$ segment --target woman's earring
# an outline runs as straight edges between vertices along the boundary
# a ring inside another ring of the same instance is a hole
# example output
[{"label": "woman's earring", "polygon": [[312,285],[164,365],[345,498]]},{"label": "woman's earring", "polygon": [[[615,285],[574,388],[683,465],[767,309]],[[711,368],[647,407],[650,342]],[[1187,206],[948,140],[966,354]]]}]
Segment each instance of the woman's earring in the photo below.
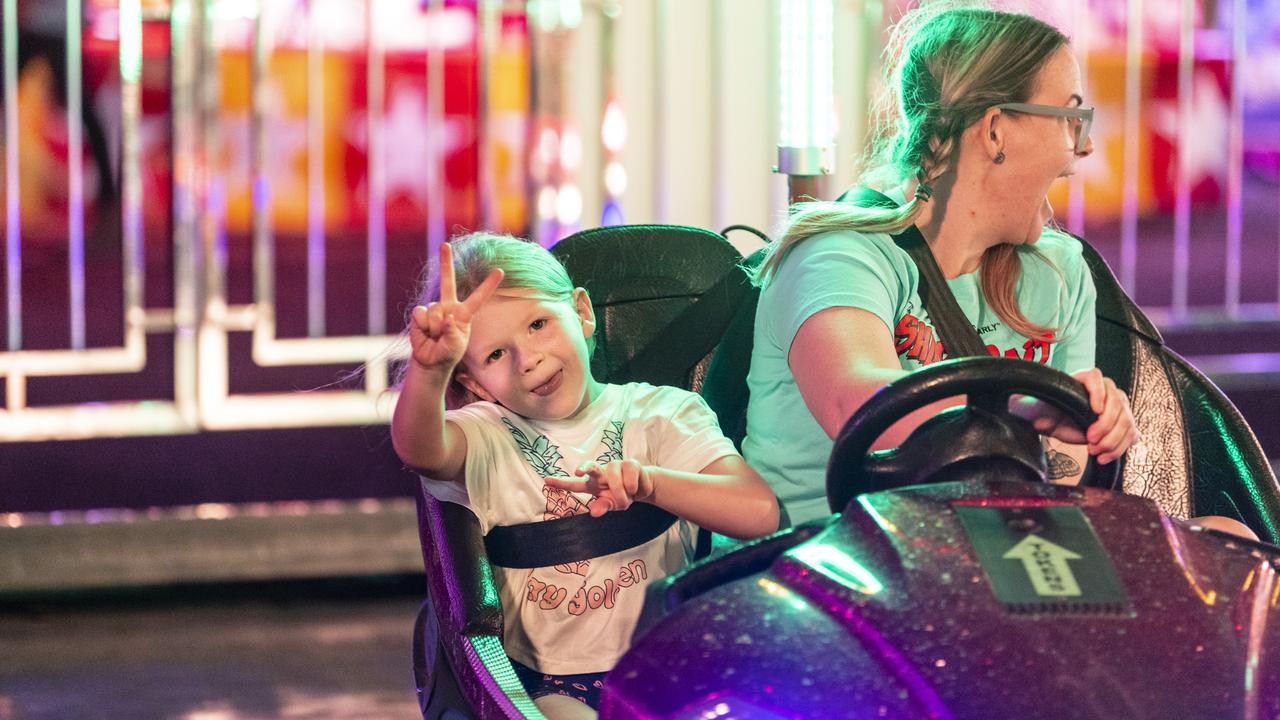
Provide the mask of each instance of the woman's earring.
[{"label": "woman's earring", "polygon": [[1002,164],[1005,160],[1005,155],[1002,151],[998,151],[996,155],[994,156],[993,161],[996,164]]}]

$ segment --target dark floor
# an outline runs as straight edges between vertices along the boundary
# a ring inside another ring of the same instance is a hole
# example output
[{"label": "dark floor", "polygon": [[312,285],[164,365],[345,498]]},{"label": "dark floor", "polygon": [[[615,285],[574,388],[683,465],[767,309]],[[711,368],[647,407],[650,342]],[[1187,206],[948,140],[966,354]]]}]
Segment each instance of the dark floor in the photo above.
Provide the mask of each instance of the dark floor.
[{"label": "dark floor", "polygon": [[421,579],[384,586],[347,587],[340,592],[319,586],[212,588],[85,602],[65,601],[0,605],[0,720],[61,720],[80,717],[102,720],[254,720],[276,718],[354,720],[419,718],[412,675],[411,637],[421,594],[412,589]]}]

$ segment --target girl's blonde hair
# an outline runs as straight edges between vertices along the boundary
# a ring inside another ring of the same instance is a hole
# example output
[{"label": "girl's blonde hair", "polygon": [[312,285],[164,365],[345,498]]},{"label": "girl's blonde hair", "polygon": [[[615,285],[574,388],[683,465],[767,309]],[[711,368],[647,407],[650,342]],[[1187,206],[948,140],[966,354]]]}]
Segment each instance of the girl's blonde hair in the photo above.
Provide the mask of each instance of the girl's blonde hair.
[{"label": "girl's blonde hair", "polygon": [[[573,303],[574,285],[563,265],[546,249],[531,241],[503,234],[477,232],[453,238],[451,242],[457,297],[464,300],[496,269],[504,270],[504,275],[498,289],[513,289],[530,290],[551,300]],[[415,302],[409,307],[409,314],[415,305],[427,305],[440,300],[440,276],[437,258],[433,258],[424,269]],[[478,401],[477,397],[454,378],[446,391],[446,408],[456,408]],[[396,386],[402,385],[407,365],[397,372]],[[593,339],[588,339],[588,349],[594,348]],[[406,329],[412,321],[406,314]]]},{"label": "girl's blonde hair", "polygon": [[[928,186],[953,167],[961,134],[997,103],[1024,102],[1033,94],[1039,71],[1068,40],[1058,29],[1028,15],[936,2],[909,12],[895,25],[886,48],[887,88],[880,102],[883,111],[858,166],[862,183],[886,186],[913,179]],[[896,234],[913,225],[922,203],[914,199],[897,208],[868,208],[837,202],[797,203],[779,240],[773,244],[754,277],[759,286],[767,283],[791,249],[808,237],[835,230]],[[1018,307],[1014,290],[1021,271],[1020,252],[1037,252],[1002,243],[987,250],[981,261],[980,280],[983,294],[997,315],[1012,329],[1031,338],[1049,337],[1055,329],[1031,323]]]},{"label": "girl's blonde hair", "polygon": [[[466,297],[496,269],[504,270],[504,277],[498,289],[517,289],[530,290],[553,299],[570,301],[575,287],[564,266],[547,250],[536,243],[509,235],[480,232],[476,232],[451,239],[457,296],[461,299]],[[424,305],[440,300],[440,277],[437,259],[433,259],[425,269],[421,284],[422,289],[417,304]]]}]

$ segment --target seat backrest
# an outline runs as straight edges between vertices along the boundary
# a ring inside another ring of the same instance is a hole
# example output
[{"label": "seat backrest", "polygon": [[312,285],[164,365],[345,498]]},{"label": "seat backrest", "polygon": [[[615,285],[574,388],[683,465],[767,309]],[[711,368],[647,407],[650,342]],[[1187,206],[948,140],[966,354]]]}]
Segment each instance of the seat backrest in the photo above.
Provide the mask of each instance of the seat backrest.
[{"label": "seat backrest", "polygon": [[[700,391],[702,396],[717,415],[722,432],[740,449],[746,433],[746,414],[750,395],[747,380],[753,346],[754,329],[759,289],[752,286],[747,302],[739,304],[709,363]],[[763,246],[740,263],[744,271],[753,270],[763,262],[769,248]]]},{"label": "seat backrest", "polygon": [[588,291],[597,315],[596,344],[592,359],[593,375],[602,382],[625,382],[639,380],[699,391],[716,343],[730,323],[736,306],[753,303],[740,301],[751,288],[745,274],[738,266],[742,257],[723,236],[698,228],[662,225],[632,225],[589,229],[567,237],[550,249],[565,266],[574,282]]},{"label": "seat backrest", "polygon": [[1230,400],[1211,381],[1165,345],[1160,333],[1124,291],[1103,258],[1082,239],[1085,260],[1091,270],[1097,290],[1097,366],[1128,394],[1142,440],[1127,452],[1122,478],[1123,491],[1152,499],[1165,512],[1176,517],[1221,515],[1241,520],[1267,542],[1280,542],[1280,486],[1253,432]]}]

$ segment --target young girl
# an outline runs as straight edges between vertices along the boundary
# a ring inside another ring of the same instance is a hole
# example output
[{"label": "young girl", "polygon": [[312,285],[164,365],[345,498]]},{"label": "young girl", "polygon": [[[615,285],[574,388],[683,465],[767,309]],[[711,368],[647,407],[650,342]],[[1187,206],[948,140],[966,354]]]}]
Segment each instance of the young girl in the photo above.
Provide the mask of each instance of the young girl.
[{"label": "young girl", "polygon": [[[494,527],[621,510],[638,501],[652,503],[692,523],[731,537],[750,538],[774,531],[779,513],[773,493],[720,432],[715,416],[698,395],[679,389],[636,383],[608,385],[595,381],[588,366],[596,320],[586,290],[574,287],[562,265],[541,246],[511,237],[476,233],[441,247],[438,274],[428,285],[423,304],[414,308],[408,328],[412,349],[392,423],[392,438],[400,459],[427,477],[434,495],[470,506],[486,533]],[[644,586],[681,568],[689,560],[693,535],[688,523],[678,522],[650,542],[607,556],[534,570],[493,567],[505,614],[504,646],[525,687],[543,712],[554,717],[593,717],[602,678],[624,652],[644,601]]]}]

